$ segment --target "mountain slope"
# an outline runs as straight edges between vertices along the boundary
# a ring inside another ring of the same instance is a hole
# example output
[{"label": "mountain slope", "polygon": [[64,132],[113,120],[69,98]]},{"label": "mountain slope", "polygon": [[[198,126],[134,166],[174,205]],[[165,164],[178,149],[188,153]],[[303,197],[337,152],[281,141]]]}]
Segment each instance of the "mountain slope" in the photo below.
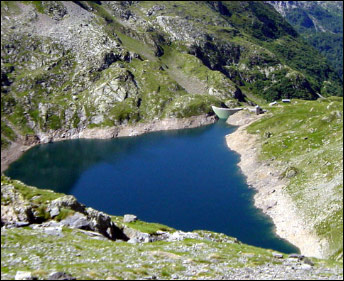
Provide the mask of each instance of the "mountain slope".
[{"label": "mountain slope", "polygon": [[342,95],[340,80],[316,51],[305,43],[294,30],[270,5],[256,2],[208,2],[94,1],[54,2],[50,1],[14,2],[1,1],[2,33],[1,40],[2,64],[1,75],[2,149],[14,142],[27,141],[44,142],[59,137],[76,136],[86,128],[113,126],[130,123],[142,122],[169,117],[186,117],[207,113],[212,114],[211,106],[224,104],[233,108],[240,102],[250,99],[254,101],[296,97],[314,100],[320,95]]},{"label": "mountain slope", "polygon": [[329,63],[343,80],[343,3],[339,1],[266,1],[275,7],[276,10],[281,13],[290,24],[313,46],[323,55],[326,57]]}]

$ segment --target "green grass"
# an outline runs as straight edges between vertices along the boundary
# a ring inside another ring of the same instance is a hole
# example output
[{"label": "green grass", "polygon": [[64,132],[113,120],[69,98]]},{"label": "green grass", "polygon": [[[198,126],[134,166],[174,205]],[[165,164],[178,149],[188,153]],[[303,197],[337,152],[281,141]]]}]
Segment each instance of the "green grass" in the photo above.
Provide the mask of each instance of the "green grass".
[{"label": "green grass", "polygon": [[6,139],[4,138],[6,137],[1,136],[1,150],[3,150],[9,147],[9,146],[11,142]]},{"label": "green grass", "polygon": [[44,6],[43,8],[42,1],[31,1],[29,2],[33,3],[37,10],[39,12],[43,14],[45,13]]},{"label": "green grass", "polygon": [[1,13],[3,16],[8,15],[6,16],[17,15],[21,13],[21,11],[17,4],[13,1],[1,1]]},{"label": "green grass", "polygon": [[188,95],[186,96],[182,96],[175,99],[167,106],[163,116],[170,117],[184,118],[199,115],[206,113],[210,114],[214,112],[213,111],[211,105],[220,106],[221,100],[213,96],[207,95]]},{"label": "green grass", "polygon": [[128,98],[122,102],[115,104],[111,110],[110,108],[109,115],[111,116],[112,120],[117,121],[121,123],[126,120],[127,121],[129,121],[129,123],[133,123],[139,121],[139,111],[136,105],[137,101],[133,98]]},{"label": "green grass", "polygon": [[[181,52],[178,50],[178,46],[175,44],[171,46],[164,46],[164,54],[161,58],[162,62],[166,64],[179,69],[183,72],[186,77],[195,77],[206,84],[208,87],[212,87],[217,89],[222,90],[227,93],[235,91],[235,86],[233,82],[229,79],[222,73],[218,71],[213,71],[204,65],[201,60],[196,57],[192,55]],[[230,95],[227,97],[230,98]]]},{"label": "green grass", "polygon": [[60,208],[60,210],[59,214],[55,217],[54,216],[54,220],[59,221],[63,220],[69,216],[73,215],[75,212],[75,211],[68,209],[64,208]]},{"label": "green grass", "polygon": [[14,126],[20,130],[23,135],[28,134],[32,134],[35,132],[28,126],[27,121],[27,120],[25,117],[24,110],[25,112],[24,108],[18,105],[18,106],[15,107],[13,112],[11,115],[7,116],[7,118]]},{"label": "green grass", "polygon": [[[281,171],[281,177],[289,178],[289,183],[286,189],[293,199],[299,209],[314,225],[315,230],[319,237],[324,238],[329,242],[328,254],[333,258],[340,257],[343,250],[343,184],[342,180],[343,168],[343,99],[338,97],[333,97],[314,101],[293,100],[291,104],[284,104],[280,107],[268,108],[271,113],[261,120],[254,123],[247,128],[248,132],[259,136],[261,147],[260,160],[269,161],[276,164]],[[326,206],[322,202],[326,202]]]},{"label": "green grass", "polygon": [[[342,111],[342,103],[338,102],[335,99],[331,98],[326,102],[317,101],[313,102],[307,102],[299,100],[293,100],[293,105],[284,105],[280,108],[268,108],[274,112],[272,117],[267,117],[260,121],[256,122],[248,128],[248,133],[258,133],[263,139],[266,132],[272,132],[272,137],[263,142],[262,157],[265,159],[276,157],[284,160],[288,160],[297,156],[304,152],[309,148],[316,148],[323,145],[323,142],[327,140],[333,142],[340,140],[340,132],[342,132]],[[330,111],[326,108],[333,99]]]},{"label": "green grass", "polygon": [[7,126],[5,122],[1,121],[1,134],[5,135],[9,140],[14,141],[16,139],[16,135],[14,131],[8,126]]},{"label": "green grass", "polygon": [[158,231],[173,232],[176,230],[174,229],[169,227],[161,224],[155,223],[149,223],[138,220],[137,221],[129,223],[126,223],[124,224],[131,228],[146,233],[150,234],[154,234]]},{"label": "green grass", "polygon": [[7,185],[13,185],[16,191],[20,193],[22,197],[26,200],[28,200],[35,204],[42,204],[46,203],[63,196],[64,195],[60,193],[56,193],[50,190],[41,189],[35,188],[37,187],[28,186],[17,180],[13,180],[5,176],[1,176],[1,183]]}]

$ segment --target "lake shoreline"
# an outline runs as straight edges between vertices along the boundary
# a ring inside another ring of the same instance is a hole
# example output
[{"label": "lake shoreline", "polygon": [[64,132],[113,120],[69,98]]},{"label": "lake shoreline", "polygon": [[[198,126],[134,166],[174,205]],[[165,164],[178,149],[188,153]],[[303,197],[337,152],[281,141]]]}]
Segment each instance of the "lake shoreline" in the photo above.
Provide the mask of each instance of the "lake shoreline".
[{"label": "lake shoreline", "polygon": [[[251,114],[245,111],[242,111],[233,115],[228,119],[227,123],[234,126],[239,126],[234,132],[226,136],[226,141],[229,148],[239,154],[241,159],[238,165],[246,178],[248,185],[253,187],[257,192],[254,197],[254,205],[272,218],[273,222],[276,227],[276,234],[285,239],[299,248],[302,254],[319,258],[324,256],[321,250],[321,243],[303,221],[298,211],[292,201],[289,195],[285,193],[283,189],[287,184],[286,180],[279,178],[280,171],[270,163],[263,163],[258,160],[259,149],[258,144],[257,137],[246,132],[246,127],[255,121],[264,116]],[[17,160],[24,152],[33,147],[40,144],[71,139],[77,139],[81,138],[92,139],[106,139],[130,136],[137,136],[146,133],[167,130],[173,130],[199,127],[215,123],[217,119],[213,116],[202,115],[193,117],[181,119],[176,119],[172,118],[161,120],[155,120],[151,122],[132,125],[124,125],[116,127],[84,129],[79,132],[61,131],[56,131],[52,134],[47,133],[38,135],[38,141],[30,144],[27,144],[22,140],[13,144],[1,153],[1,172],[3,173],[11,163]]]},{"label": "lake shoreline", "polygon": [[83,138],[88,139],[108,139],[120,137],[135,136],[141,135],[145,133],[169,130],[175,130],[200,127],[212,124],[216,122],[216,116],[202,115],[186,118],[168,118],[161,120],[154,120],[150,122],[131,125],[124,125],[102,128],[92,128],[64,130],[58,130],[46,133],[37,134],[31,141],[23,138],[13,143],[7,148],[1,151],[1,174],[7,169],[9,165],[18,159],[23,153],[36,145],[71,139],[79,139]]},{"label": "lake shoreline", "polygon": [[238,165],[246,178],[248,185],[253,187],[257,192],[254,197],[254,205],[266,214],[271,217],[275,226],[275,231],[277,235],[298,247],[303,255],[320,258],[324,258],[325,254],[322,250],[326,248],[326,241],[318,238],[310,227],[305,222],[300,212],[295,205],[290,196],[286,193],[285,188],[288,184],[288,180],[280,178],[281,171],[274,163],[260,161],[258,158],[260,147],[257,136],[247,133],[246,128],[252,123],[265,115],[255,115],[242,111],[231,116],[227,121],[228,124],[238,126],[236,131],[226,136],[226,141],[229,148],[240,155],[240,161]]}]

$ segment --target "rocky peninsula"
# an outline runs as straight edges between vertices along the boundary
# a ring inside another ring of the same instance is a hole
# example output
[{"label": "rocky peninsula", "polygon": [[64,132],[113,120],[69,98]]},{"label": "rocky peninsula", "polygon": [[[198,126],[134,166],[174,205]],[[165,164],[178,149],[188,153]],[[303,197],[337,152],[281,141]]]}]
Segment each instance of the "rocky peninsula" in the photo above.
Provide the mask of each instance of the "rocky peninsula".
[{"label": "rocky peninsula", "polygon": [[260,147],[257,138],[257,136],[247,133],[246,128],[264,115],[253,115],[244,111],[231,115],[227,122],[231,125],[239,126],[237,130],[231,134],[227,135],[226,139],[228,147],[240,154],[240,161],[238,165],[246,177],[248,185],[257,190],[254,199],[255,206],[271,217],[276,227],[276,234],[287,240],[298,247],[303,255],[323,258],[322,248],[320,244],[326,242],[319,239],[309,227],[305,224],[290,197],[284,190],[287,184],[286,180],[280,178],[281,171],[269,163],[265,163],[258,158]]},{"label": "rocky peninsula", "polygon": [[281,237],[286,239],[299,248],[304,255],[323,258],[342,259],[343,236],[342,237],[343,223],[342,211],[343,205],[343,133],[343,100],[339,98],[328,98],[315,101],[292,101],[290,105],[279,105],[274,108],[270,107],[266,114],[257,116],[244,111],[235,114],[228,119],[228,123],[239,127],[236,131],[226,137],[228,147],[241,155],[239,166],[247,179],[247,183],[257,191],[254,197],[254,204],[266,214],[271,217],[276,227],[276,233]]}]

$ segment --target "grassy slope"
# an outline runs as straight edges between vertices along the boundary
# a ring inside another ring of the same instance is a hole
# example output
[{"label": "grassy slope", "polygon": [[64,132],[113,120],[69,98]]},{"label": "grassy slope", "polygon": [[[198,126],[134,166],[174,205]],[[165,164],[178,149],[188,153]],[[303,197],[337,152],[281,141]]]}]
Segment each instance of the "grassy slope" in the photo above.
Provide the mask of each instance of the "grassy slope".
[{"label": "grassy slope", "polygon": [[[14,276],[17,270],[32,271],[35,276],[46,278],[51,271],[65,271],[82,280],[105,279],[112,276],[118,279],[139,279],[155,275],[159,279],[171,278],[172,274],[183,275],[186,269],[184,261],[202,265],[209,265],[214,262],[221,263],[230,263],[232,267],[254,266],[267,263],[279,263],[273,257],[271,251],[242,244],[214,242],[209,241],[189,239],[177,242],[157,242],[135,245],[124,242],[105,241],[92,239],[80,231],[63,228],[63,237],[42,235],[42,231],[34,230],[26,227],[18,229],[8,229],[1,239],[2,247],[1,253],[3,258],[1,272]],[[10,266],[6,261],[11,255],[21,259],[22,263]],[[210,269],[205,273],[195,276],[219,277],[218,273]],[[246,262],[240,261],[240,256],[248,256]],[[33,261],[37,259],[41,261],[38,267]],[[212,233],[212,237],[221,237],[221,235]],[[197,252],[192,251],[193,246],[199,248]],[[32,250],[28,251],[29,246]],[[92,259],[94,262],[87,261]]]},{"label": "grassy slope", "polygon": [[318,235],[327,239],[330,243],[329,251],[333,258],[342,257],[343,247],[343,99],[334,97],[315,101],[309,101],[293,100],[291,105],[283,105],[277,108],[269,108],[273,114],[253,124],[248,128],[248,132],[260,135],[262,149],[260,157],[264,160],[268,160],[274,162],[285,171],[281,176],[292,175],[287,190],[301,211],[307,215],[309,225],[313,225]]},{"label": "grassy slope", "polygon": [[[170,242],[156,242],[140,244],[132,244],[124,242],[116,242],[105,239],[94,239],[82,231],[64,227],[60,236],[45,234],[43,228],[33,229],[26,227],[1,230],[1,269],[2,277],[13,278],[17,271],[29,271],[40,279],[46,279],[51,272],[58,271],[68,272],[78,279],[85,280],[113,278],[118,279],[139,279],[154,276],[158,279],[169,279],[176,273],[181,279],[190,277],[190,266],[194,270],[192,274],[196,278],[218,279],[225,273],[242,268],[252,268],[262,265],[281,265],[282,260],[274,258],[271,250],[259,248],[240,243],[235,239],[222,234],[205,231],[194,231],[199,234],[200,239],[186,239],[182,241]],[[62,195],[28,186],[2,176],[2,184],[13,185],[16,191],[20,193],[23,199],[31,201],[47,203]],[[112,216],[112,220],[120,227],[126,225],[131,228],[144,232],[152,234],[159,230],[167,232],[174,232],[174,229],[160,224],[137,221],[133,223],[123,223],[123,217]],[[341,267],[340,263],[327,260],[312,259],[316,266]],[[9,204],[2,196],[1,204],[4,205]]]}]

